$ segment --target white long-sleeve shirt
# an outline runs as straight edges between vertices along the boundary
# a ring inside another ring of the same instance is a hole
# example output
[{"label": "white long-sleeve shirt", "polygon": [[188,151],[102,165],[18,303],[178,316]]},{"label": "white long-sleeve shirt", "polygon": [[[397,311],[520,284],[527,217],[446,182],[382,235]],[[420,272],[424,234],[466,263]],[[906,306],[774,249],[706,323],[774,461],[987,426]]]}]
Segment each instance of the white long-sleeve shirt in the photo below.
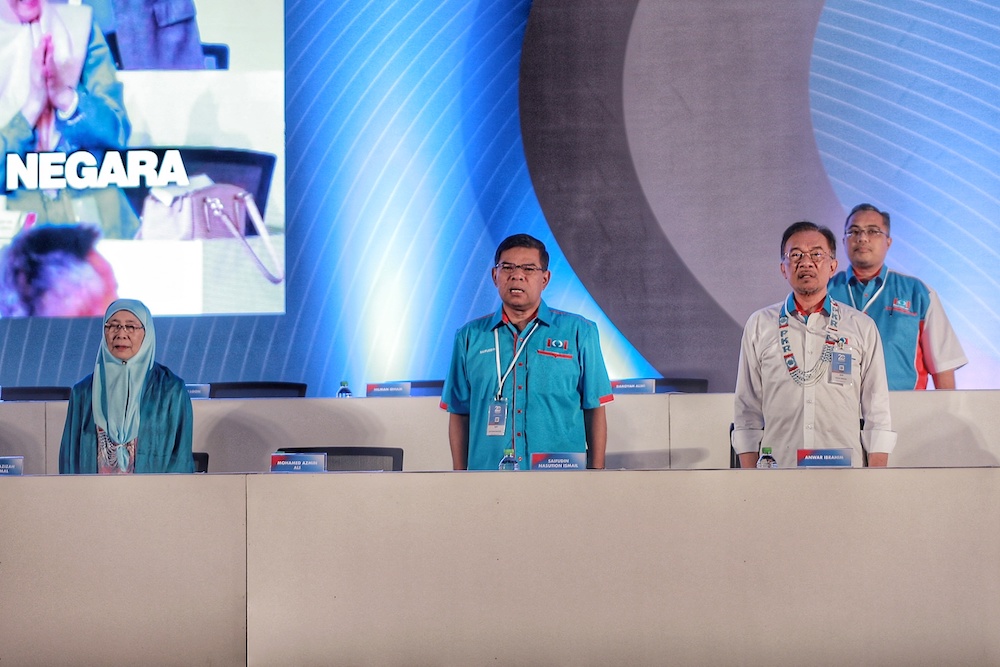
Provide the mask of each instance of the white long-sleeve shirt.
[{"label": "white long-sleeve shirt", "polygon": [[796,467],[798,449],[853,449],[852,463],[856,468],[863,465],[865,452],[892,452],[897,436],[891,429],[888,387],[881,340],[874,322],[860,311],[838,302],[839,317],[833,351],[851,354],[850,376],[841,384],[834,382],[829,362],[816,369],[817,382],[798,384],[790,373],[788,351],[782,350],[779,322],[783,312],[788,312],[787,341],[796,366],[805,372],[813,369],[825,348],[834,302],[827,296],[822,310],[805,318],[796,312],[794,299],[791,293],[785,301],[755,312],[748,321],[743,332],[735,398],[733,445],[737,453],[757,452],[761,446],[769,446],[780,467]]}]

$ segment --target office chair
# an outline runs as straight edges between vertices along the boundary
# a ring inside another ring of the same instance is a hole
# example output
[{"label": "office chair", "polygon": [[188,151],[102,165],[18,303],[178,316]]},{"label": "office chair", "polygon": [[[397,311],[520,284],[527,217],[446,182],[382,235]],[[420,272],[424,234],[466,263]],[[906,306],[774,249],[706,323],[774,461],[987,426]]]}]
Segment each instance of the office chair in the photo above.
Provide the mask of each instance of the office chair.
[{"label": "office chair", "polygon": [[730,453],[730,469],[736,469],[740,468],[738,456],[733,445],[733,435],[735,428],[735,424],[730,422],[729,429]]},{"label": "office chair", "polygon": [[218,43],[202,43],[202,52],[204,57],[205,69],[212,70],[229,70],[230,50],[228,44]]},{"label": "office chair", "polygon": [[193,452],[192,455],[194,460],[195,468],[194,473],[208,473],[209,455],[207,452]]},{"label": "office chair", "polygon": [[4,386],[0,388],[0,400],[5,401],[52,401],[69,400],[71,393],[71,387],[51,386]]},{"label": "office chair", "polygon": [[209,398],[279,398],[296,397],[300,398],[306,395],[307,386],[305,383],[274,381],[249,381],[245,382],[214,382],[209,385]]},{"label": "office chair", "polygon": [[390,447],[345,446],[343,447],[283,447],[277,452],[292,453],[323,453],[327,454],[326,465],[326,471],[403,471],[403,449]]},{"label": "office chair", "polygon": [[708,380],[700,378],[666,378],[655,378],[655,393],[707,393],[708,389]]}]

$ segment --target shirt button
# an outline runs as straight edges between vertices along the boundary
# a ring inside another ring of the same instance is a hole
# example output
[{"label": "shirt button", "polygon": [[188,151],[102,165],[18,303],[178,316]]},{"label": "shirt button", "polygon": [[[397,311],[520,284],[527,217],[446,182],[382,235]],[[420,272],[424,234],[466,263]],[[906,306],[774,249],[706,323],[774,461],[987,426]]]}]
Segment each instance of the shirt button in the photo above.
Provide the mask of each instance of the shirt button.
[{"label": "shirt button", "polygon": [[523,389],[523,386],[518,386],[518,389],[521,390]]},{"label": "shirt button", "polygon": [[810,424],[806,426],[807,430],[812,430],[813,428],[813,426],[814,425]]},{"label": "shirt button", "polygon": [[521,414],[523,410],[519,409],[515,412],[517,412],[517,414]]},{"label": "shirt button", "polygon": [[516,435],[519,437],[521,437],[522,434],[519,431]]}]

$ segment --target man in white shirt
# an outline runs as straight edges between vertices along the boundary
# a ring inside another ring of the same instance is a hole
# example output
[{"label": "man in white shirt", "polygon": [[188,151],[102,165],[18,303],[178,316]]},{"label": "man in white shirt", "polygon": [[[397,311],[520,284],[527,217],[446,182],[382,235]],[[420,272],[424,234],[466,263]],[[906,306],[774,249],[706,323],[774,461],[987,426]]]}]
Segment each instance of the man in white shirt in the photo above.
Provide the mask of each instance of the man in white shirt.
[{"label": "man in white shirt", "polygon": [[780,271],[793,290],[784,301],[753,313],[746,324],[742,340],[735,398],[733,445],[742,467],[755,467],[761,447],[770,447],[779,467],[796,467],[800,450],[833,449],[850,450],[852,466],[886,466],[897,436],[891,429],[888,388],[881,339],[873,321],[856,309],[832,300],[827,293],[827,283],[837,268],[835,236],[828,228],[800,221],[787,228],[782,238]]}]

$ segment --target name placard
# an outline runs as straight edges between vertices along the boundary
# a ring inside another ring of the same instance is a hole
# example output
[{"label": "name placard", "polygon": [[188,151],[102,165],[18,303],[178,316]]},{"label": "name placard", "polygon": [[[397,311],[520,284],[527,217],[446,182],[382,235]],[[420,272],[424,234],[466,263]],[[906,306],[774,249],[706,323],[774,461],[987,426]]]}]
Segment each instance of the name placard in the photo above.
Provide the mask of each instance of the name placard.
[{"label": "name placard", "polygon": [[411,383],[408,381],[400,381],[398,382],[372,383],[367,384],[366,397],[407,397],[411,395]]},{"label": "name placard", "polygon": [[326,471],[326,453],[296,453],[276,452],[271,454],[271,472],[292,473],[314,473]]},{"label": "name placard", "polygon": [[208,399],[210,396],[210,384],[196,383],[189,383],[185,385],[191,399]]},{"label": "name placard", "polygon": [[800,467],[851,467],[853,450],[847,448],[845,449],[801,449],[797,450],[797,465]]},{"label": "name placard", "polygon": [[2,456],[0,459],[0,475],[7,475],[16,476],[23,475],[23,456]]},{"label": "name placard", "polygon": [[551,453],[531,453],[530,470],[582,470],[586,469],[586,452],[553,452]]},{"label": "name placard", "polygon": [[615,394],[654,394],[656,390],[655,383],[655,379],[649,378],[637,378],[639,379],[611,380],[612,392]]}]

